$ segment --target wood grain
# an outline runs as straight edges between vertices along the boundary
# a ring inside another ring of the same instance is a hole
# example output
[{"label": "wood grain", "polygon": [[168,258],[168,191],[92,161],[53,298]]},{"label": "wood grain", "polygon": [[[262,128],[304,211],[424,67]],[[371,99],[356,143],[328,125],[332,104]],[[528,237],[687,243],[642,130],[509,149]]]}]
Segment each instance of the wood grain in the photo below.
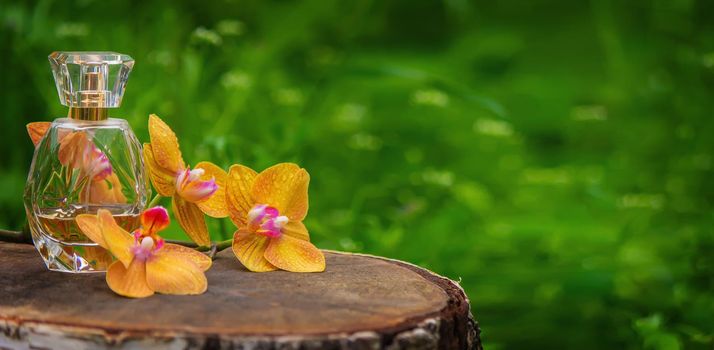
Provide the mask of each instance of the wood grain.
[{"label": "wood grain", "polygon": [[469,301],[459,286],[451,281],[415,266],[396,261],[367,256],[326,251],[327,271],[316,274],[296,274],[284,272],[252,273],[243,268],[229,250],[221,252],[208,272],[209,290],[201,296],[175,296],[159,295],[144,299],[125,299],[114,294],[107,288],[102,273],[75,275],[48,271],[32,246],[0,242],[0,348],[50,348],[95,349],[100,348],[293,349],[481,349],[478,328],[470,313]]}]

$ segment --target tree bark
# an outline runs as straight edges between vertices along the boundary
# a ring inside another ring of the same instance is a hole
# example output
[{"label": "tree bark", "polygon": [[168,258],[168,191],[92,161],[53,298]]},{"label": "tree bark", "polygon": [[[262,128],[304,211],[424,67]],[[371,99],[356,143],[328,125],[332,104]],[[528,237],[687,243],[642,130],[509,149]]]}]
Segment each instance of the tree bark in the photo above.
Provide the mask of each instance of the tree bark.
[{"label": "tree bark", "polygon": [[327,269],[324,273],[301,274],[283,272],[253,273],[246,271],[229,250],[219,253],[208,273],[209,290],[201,296],[179,296],[157,295],[144,299],[128,299],[113,294],[106,285],[103,274],[67,274],[48,271],[31,245],[0,243],[0,348],[35,349],[294,349],[481,349],[479,328],[470,311],[469,299],[457,283],[411,264],[372,256],[326,251]]}]

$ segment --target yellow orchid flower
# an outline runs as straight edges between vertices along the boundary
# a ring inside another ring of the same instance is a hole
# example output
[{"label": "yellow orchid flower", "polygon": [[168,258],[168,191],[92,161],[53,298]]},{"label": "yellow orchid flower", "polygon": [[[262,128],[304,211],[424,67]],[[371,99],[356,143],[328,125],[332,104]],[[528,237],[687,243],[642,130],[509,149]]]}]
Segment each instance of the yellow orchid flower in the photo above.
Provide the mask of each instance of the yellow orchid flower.
[{"label": "yellow orchid flower", "polygon": [[[119,178],[113,172],[111,164],[106,156],[87,136],[84,131],[66,132],[59,135],[59,144],[58,157],[62,165],[75,169],[80,169],[83,175],[91,177],[92,182],[82,190],[82,200],[100,204],[111,204],[126,203],[126,198],[122,192]],[[26,125],[29,136],[36,148],[51,126],[51,122],[33,122]]]},{"label": "yellow orchid flower", "polygon": [[210,246],[210,238],[203,213],[217,219],[229,216],[225,203],[225,182],[228,174],[215,164],[208,162],[201,162],[192,170],[185,164],[180,151],[176,134],[158,116],[151,114],[149,120],[150,143],[145,143],[143,153],[145,162],[149,170],[150,177],[155,189],[161,196],[172,197],[172,209],[177,220],[182,228],[194,242],[201,246]]},{"label": "yellow orchid flower", "polygon": [[308,231],[302,222],[308,212],[308,195],[309,175],[305,170],[293,163],[282,163],[271,167],[258,174],[250,168],[240,165],[233,165],[229,170],[226,193],[226,202],[231,219],[238,228],[234,235],[232,247],[235,255],[247,269],[256,272],[262,272],[280,269],[293,272],[320,272],[325,270],[325,259],[323,253],[310,242]]},{"label": "yellow orchid flower", "polygon": [[136,230],[133,235],[121,228],[108,210],[100,209],[96,215],[82,214],[77,216],[76,221],[79,227],[88,238],[111,252],[117,260],[111,264],[107,270],[106,279],[108,286],[117,294],[128,297],[139,298],[151,296],[156,292],[164,294],[189,295],[201,294],[207,290],[207,280],[204,273],[213,263],[208,256],[189,248],[165,242],[157,233],[168,226],[169,222],[168,212],[162,207],[155,207],[147,210],[141,216],[141,228]]}]

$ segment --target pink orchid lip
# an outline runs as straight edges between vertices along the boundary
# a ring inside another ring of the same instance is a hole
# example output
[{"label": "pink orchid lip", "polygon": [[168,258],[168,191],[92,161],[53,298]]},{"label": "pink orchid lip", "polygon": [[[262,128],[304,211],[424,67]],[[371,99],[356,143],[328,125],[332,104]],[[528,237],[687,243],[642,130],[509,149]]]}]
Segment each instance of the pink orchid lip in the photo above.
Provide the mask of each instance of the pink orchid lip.
[{"label": "pink orchid lip", "polygon": [[276,208],[269,206],[265,204],[260,204],[255,206],[249,211],[248,216],[248,221],[257,225],[258,225],[265,220],[278,217],[279,216],[279,212]]},{"label": "pink orchid lip", "polygon": [[154,233],[145,232],[141,227],[133,232],[134,244],[130,249],[131,252],[134,256],[142,261],[145,261],[153,257],[156,252],[163,248],[165,243],[164,239]]},{"label": "pink orchid lip", "polygon": [[162,248],[164,243],[163,238],[156,241],[150,236],[143,236],[139,230],[134,232],[135,244],[129,249],[134,257],[135,258],[141,261],[146,261],[152,258],[158,250]]},{"label": "pink orchid lip", "polygon": [[264,204],[260,204],[253,207],[248,214],[248,219],[250,227],[258,234],[273,238],[281,237],[282,233],[282,229],[289,220],[286,216],[281,216],[276,208]]},{"label": "pink orchid lip", "polygon": [[180,196],[190,202],[197,203],[207,200],[218,190],[218,186],[214,178],[206,181],[200,180],[200,177],[204,174],[204,170],[199,168],[193,170],[187,169],[179,171],[176,177],[176,189]]},{"label": "pink orchid lip", "polygon": [[112,174],[113,170],[112,166],[107,156],[100,150],[96,146],[92,145],[88,155],[87,166],[89,174],[93,174],[93,180],[98,181],[102,180]]},{"label": "pink orchid lip", "polygon": [[148,236],[152,236],[169,226],[170,220],[168,212],[164,207],[160,206],[156,206],[148,209],[143,212],[141,216],[141,223],[142,229],[146,234]]},{"label": "pink orchid lip", "polygon": [[141,216],[141,228],[137,229],[133,232],[134,240],[134,244],[130,249],[132,254],[138,259],[145,261],[149,259],[159,250],[164,246],[164,239],[157,235],[158,232],[164,229],[168,226],[170,221],[168,211],[164,208],[160,206],[156,206],[148,209],[143,212]]}]

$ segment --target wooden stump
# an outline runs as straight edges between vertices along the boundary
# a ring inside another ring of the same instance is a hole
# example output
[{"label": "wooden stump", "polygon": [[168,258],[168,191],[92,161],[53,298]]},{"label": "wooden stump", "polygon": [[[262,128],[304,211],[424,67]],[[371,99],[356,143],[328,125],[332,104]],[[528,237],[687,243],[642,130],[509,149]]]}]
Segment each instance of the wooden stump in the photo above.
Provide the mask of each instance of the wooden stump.
[{"label": "wooden stump", "polygon": [[48,271],[32,245],[0,243],[0,348],[37,349],[220,349],[481,349],[478,326],[471,315],[468,300],[462,289],[452,281],[410,264],[376,257],[326,251],[327,269],[324,273],[300,274],[281,272],[249,273],[234,257],[230,249],[220,253],[207,273],[209,290],[201,296],[176,296],[158,295],[144,299],[126,299],[113,294],[107,286],[102,273],[75,275]]}]

